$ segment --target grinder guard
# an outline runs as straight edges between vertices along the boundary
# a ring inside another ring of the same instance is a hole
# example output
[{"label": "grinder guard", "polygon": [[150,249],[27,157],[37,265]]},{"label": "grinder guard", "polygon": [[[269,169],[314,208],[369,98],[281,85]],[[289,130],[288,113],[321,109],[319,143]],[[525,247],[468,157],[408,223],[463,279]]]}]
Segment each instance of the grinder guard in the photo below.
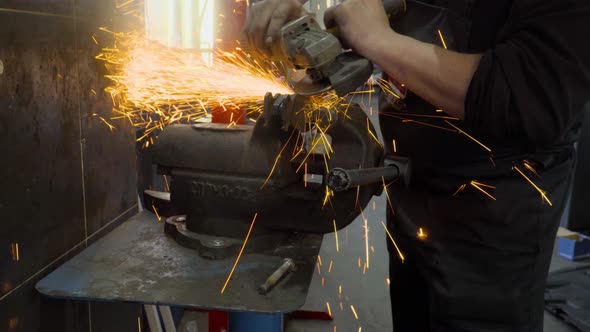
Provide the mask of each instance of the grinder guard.
[{"label": "grinder guard", "polygon": [[[292,96],[266,96],[264,113],[254,126],[243,125],[229,127],[224,124],[175,125],[167,128],[160,135],[154,149],[154,161],[160,173],[172,176],[171,200],[174,213],[187,215],[186,228],[191,232],[204,235],[243,239],[254,214],[258,213],[256,231],[258,235],[281,231],[312,233],[328,233],[334,231],[333,220],[338,230],[349,225],[366,206],[374,194],[380,193],[381,185],[368,185],[355,189],[337,193],[324,207],[325,185],[316,183],[304,183],[303,167],[296,173],[301,161],[291,161],[295,145],[301,132],[291,126],[285,131],[285,120],[301,110],[283,111],[296,104]],[[327,162],[330,168],[339,167],[349,169],[379,167],[383,161],[383,147],[368,133],[366,113],[357,105],[350,105],[346,117],[340,117],[326,132],[332,139],[333,152]],[[308,173],[327,176],[322,155],[311,155],[308,159]],[[269,180],[264,183],[274,165],[274,170]]]}]

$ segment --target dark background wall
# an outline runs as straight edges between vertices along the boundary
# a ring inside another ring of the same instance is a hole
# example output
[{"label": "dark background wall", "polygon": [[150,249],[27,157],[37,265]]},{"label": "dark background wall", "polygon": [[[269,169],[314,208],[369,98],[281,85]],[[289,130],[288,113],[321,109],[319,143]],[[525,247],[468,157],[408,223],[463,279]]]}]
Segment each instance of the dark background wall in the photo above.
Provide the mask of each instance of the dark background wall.
[{"label": "dark background wall", "polygon": [[113,133],[93,115],[98,114],[108,119],[112,108],[111,98],[103,91],[107,84],[103,65],[94,59],[99,49],[91,37],[98,27],[116,25],[115,0],[0,0],[0,331],[136,331],[141,310],[140,305],[77,302],[46,299],[36,292],[34,285],[41,278],[121,222],[137,212],[134,130],[125,122],[114,123],[117,128]]}]

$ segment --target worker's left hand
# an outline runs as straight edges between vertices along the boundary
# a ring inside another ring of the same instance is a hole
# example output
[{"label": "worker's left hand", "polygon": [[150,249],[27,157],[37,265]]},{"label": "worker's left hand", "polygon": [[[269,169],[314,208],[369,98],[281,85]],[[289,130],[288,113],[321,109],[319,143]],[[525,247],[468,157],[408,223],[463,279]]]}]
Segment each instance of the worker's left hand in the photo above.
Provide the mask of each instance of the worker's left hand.
[{"label": "worker's left hand", "polygon": [[338,26],[342,37],[346,45],[365,57],[369,57],[367,53],[371,52],[375,47],[373,40],[372,36],[383,36],[383,33],[391,32],[389,21],[383,5],[383,0],[346,0],[341,4],[327,9],[324,18],[327,27]]}]

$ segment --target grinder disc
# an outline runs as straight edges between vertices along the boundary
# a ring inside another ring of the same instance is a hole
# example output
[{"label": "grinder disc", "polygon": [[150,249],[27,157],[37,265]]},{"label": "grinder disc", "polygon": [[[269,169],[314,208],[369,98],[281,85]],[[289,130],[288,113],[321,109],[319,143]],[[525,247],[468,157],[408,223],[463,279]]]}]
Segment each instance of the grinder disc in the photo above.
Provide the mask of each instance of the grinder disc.
[{"label": "grinder disc", "polygon": [[328,77],[323,77],[315,80],[311,78],[309,74],[294,85],[294,92],[303,96],[308,96],[320,94],[331,90],[335,90],[336,94],[341,97],[355,91],[369,79],[373,71],[373,67],[371,62],[353,52],[344,52],[337,57],[334,61],[317,72],[325,73]]}]

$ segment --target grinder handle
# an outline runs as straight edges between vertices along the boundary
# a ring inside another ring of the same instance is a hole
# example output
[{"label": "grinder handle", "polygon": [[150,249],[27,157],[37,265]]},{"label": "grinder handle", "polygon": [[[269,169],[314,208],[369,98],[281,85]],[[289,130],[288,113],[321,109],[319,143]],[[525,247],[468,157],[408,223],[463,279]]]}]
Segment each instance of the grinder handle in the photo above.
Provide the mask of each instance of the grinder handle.
[{"label": "grinder handle", "polygon": [[[390,22],[402,16],[406,13],[407,9],[407,0],[384,0],[383,3],[388,19],[389,18]],[[329,22],[324,22],[326,26],[327,31],[339,39],[341,39],[340,29],[339,28],[334,21],[327,21]]]}]

